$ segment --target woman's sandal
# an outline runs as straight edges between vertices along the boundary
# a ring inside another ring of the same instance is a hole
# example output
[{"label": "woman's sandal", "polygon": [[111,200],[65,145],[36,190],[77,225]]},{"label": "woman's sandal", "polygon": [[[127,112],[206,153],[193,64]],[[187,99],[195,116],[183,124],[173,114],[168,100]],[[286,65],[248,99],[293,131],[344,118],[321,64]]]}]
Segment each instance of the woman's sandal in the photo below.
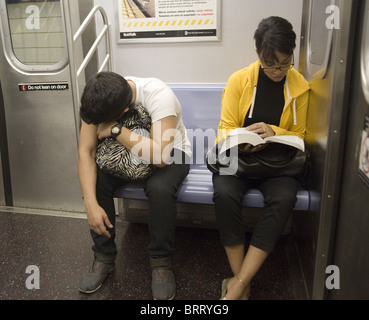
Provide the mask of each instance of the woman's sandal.
[{"label": "woman's sandal", "polygon": [[231,278],[226,278],[228,279],[224,279],[222,282],[222,293],[220,301],[221,300],[227,300],[226,297],[227,291],[227,287],[229,282]]},{"label": "woman's sandal", "polygon": [[[226,297],[227,291],[227,287],[229,282],[231,278],[227,278],[222,281],[222,295],[220,300],[227,300]],[[238,281],[242,283],[247,289],[248,287],[248,291],[246,296],[246,300],[248,300],[250,296],[250,290],[251,286],[250,283],[247,284],[242,280],[237,277],[235,277]]]}]

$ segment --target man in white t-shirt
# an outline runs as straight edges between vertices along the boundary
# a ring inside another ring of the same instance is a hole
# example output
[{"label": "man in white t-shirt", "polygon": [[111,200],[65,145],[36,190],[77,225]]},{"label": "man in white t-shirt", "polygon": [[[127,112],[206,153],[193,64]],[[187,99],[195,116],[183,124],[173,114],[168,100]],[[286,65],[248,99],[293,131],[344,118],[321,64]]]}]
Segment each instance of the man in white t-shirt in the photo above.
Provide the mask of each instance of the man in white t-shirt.
[{"label": "man in white t-shirt", "polygon": [[[189,172],[189,160],[191,156],[191,148],[183,122],[180,103],[170,88],[160,80],[153,78],[122,77],[114,72],[102,72],[91,78],[87,84],[82,97],[80,114],[83,121],[80,134],[78,166],[78,172],[92,238],[94,242],[93,250],[95,259],[91,268],[81,279],[79,290],[85,293],[92,293],[99,289],[107,276],[114,269],[117,250],[115,243],[115,211],[113,199],[113,191],[126,182],[101,171],[96,167],[95,154],[99,140],[112,136],[120,143],[147,162],[154,164],[157,168],[145,182],[145,190],[149,203],[149,227],[151,239],[148,249],[152,271],[152,291],[154,300],[169,300],[174,298],[176,290],[174,275],[172,269],[173,246],[176,220],[176,194],[179,187]],[[137,136],[137,134],[119,124],[117,120],[135,103],[142,104],[150,114],[152,121],[150,138]],[[138,143],[141,151],[137,151]]]}]

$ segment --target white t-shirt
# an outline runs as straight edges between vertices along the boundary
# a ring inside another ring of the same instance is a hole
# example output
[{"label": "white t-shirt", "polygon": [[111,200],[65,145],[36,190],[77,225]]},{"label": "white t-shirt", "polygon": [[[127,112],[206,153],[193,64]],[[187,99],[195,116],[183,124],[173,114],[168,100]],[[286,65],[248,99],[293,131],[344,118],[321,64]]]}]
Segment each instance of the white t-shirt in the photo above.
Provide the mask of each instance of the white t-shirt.
[{"label": "white t-shirt", "polygon": [[174,148],[183,151],[191,158],[192,154],[190,141],[189,141],[186,129],[183,122],[181,105],[177,98],[169,86],[159,79],[153,78],[141,78],[128,76],[124,78],[128,81],[129,80],[134,82],[136,86],[136,103],[139,103],[146,108],[151,117],[153,123],[154,123],[164,118],[172,116],[176,117],[175,125],[176,125],[174,144]]}]

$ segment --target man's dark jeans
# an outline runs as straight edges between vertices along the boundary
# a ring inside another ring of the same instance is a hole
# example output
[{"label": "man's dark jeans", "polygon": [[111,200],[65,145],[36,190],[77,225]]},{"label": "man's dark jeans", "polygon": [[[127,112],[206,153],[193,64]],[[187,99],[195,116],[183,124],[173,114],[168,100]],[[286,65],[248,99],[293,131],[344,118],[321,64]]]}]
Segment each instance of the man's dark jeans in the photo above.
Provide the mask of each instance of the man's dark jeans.
[{"label": "man's dark jeans", "polygon": [[[153,174],[145,181],[145,192],[148,198],[149,208],[149,219],[148,223],[151,239],[148,247],[148,251],[151,258],[158,259],[168,257],[173,254],[173,247],[175,234],[176,220],[176,201],[178,188],[189,173],[189,163],[184,154],[181,154],[177,162],[174,158],[174,163],[162,168],[157,168]],[[113,195],[114,190],[123,185],[127,182],[98,170],[97,183],[96,190],[98,203],[106,212],[110,221],[114,227],[109,230],[111,237],[110,239],[104,236],[100,236],[91,230],[92,238],[94,242],[93,250],[97,261],[108,263],[115,261],[117,250],[115,242],[115,221],[116,216]]]}]

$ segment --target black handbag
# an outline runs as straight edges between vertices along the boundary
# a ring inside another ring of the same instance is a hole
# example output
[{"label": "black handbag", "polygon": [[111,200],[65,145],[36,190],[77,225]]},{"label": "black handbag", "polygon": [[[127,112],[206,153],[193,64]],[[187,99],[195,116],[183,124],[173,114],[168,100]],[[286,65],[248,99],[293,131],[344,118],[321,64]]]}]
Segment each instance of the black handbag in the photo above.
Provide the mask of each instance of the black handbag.
[{"label": "black handbag", "polygon": [[208,169],[212,172],[223,175],[232,175],[242,178],[257,179],[261,179],[280,176],[292,176],[303,179],[305,178],[307,169],[307,152],[294,147],[279,143],[268,143],[264,148],[257,152],[253,153],[244,153],[238,150],[238,146],[227,150],[219,155],[220,146],[216,145],[208,152],[206,160]]},{"label": "black handbag", "polygon": [[[155,166],[149,163],[147,163],[130,152],[126,147],[119,143],[116,139],[109,137],[99,142],[97,149],[95,158],[97,166],[103,171],[126,181],[137,181],[146,179],[154,172]],[[123,126],[142,136],[150,137],[151,123],[151,118],[146,109],[140,105],[134,105],[118,122],[123,124]]]}]

